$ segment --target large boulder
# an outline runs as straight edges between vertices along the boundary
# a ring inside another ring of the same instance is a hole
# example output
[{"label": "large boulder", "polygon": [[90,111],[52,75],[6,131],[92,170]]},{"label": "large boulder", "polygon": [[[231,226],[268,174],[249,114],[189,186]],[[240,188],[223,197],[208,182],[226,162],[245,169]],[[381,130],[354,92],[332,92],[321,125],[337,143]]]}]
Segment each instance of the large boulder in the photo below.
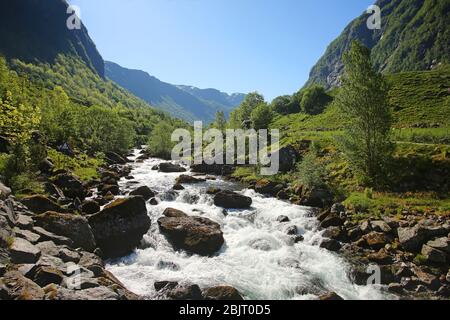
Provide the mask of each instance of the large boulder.
[{"label": "large boulder", "polygon": [[229,286],[217,286],[208,289],[203,292],[203,295],[204,299],[209,300],[215,300],[236,301],[240,301],[244,299],[242,297],[238,290],[233,287]]},{"label": "large boulder", "polygon": [[96,249],[96,244],[94,236],[87,220],[87,219],[81,216],[51,212],[47,212],[35,217],[34,218],[36,226],[41,227],[50,232],[60,236],[66,237],[72,240],[75,247],[80,247],[88,251],[92,251]]},{"label": "large boulder", "polygon": [[115,164],[119,164],[123,165],[127,163],[127,161],[125,158],[118,154],[114,152],[107,152],[105,155],[107,163],[111,165]]},{"label": "large boulder", "polygon": [[41,251],[37,247],[33,245],[28,241],[24,239],[20,238],[15,238],[9,249],[11,258],[13,263],[18,264],[31,264],[37,262],[41,255]]},{"label": "large boulder", "polygon": [[66,210],[59,206],[57,203],[46,197],[41,195],[35,195],[33,196],[26,197],[21,200],[21,201],[29,210],[36,214],[41,214],[50,211],[64,213],[67,211]]},{"label": "large boulder", "polygon": [[282,188],[282,186],[275,182],[270,181],[266,179],[258,180],[255,186],[255,191],[261,194],[274,195],[276,195]]},{"label": "large boulder", "polygon": [[313,188],[315,189],[311,190],[301,199],[300,204],[304,206],[320,208],[323,208],[331,206],[333,202],[333,197],[332,193],[328,190],[320,188]]},{"label": "large boulder", "polygon": [[16,271],[10,271],[5,274],[3,278],[0,279],[0,300],[43,300],[45,295],[44,290],[40,288],[37,284],[30,280],[24,277],[20,272]]},{"label": "large boulder", "polygon": [[220,228],[220,225],[206,218],[198,217],[180,216],[175,217],[163,217],[158,220],[158,223],[160,230],[163,234],[167,235],[168,239],[176,249],[182,249],[200,255],[212,255],[220,249],[224,243],[223,233]]},{"label": "large boulder", "polygon": [[176,179],[176,184],[192,184],[204,182],[207,180],[203,179],[196,178],[192,176],[188,175],[182,175]]},{"label": "large boulder", "polygon": [[73,199],[77,198],[81,200],[84,200],[87,194],[87,192],[82,183],[80,179],[70,174],[66,173],[61,173],[54,178],[54,184],[60,188],[63,192],[65,196]]},{"label": "large boulder", "polygon": [[86,200],[82,203],[81,208],[81,210],[82,214],[86,215],[90,215],[99,212],[101,208],[99,204],[96,201],[92,200]]},{"label": "large boulder", "polygon": [[179,165],[173,164],[169,162],[165,163],[163,163],[159,164],[159,171],[165,173],[177,173],[186,172],[187,170],[181,166]]},{"label": "large boulder", "polygon": [[250,207],[252,203],[252,199],[249,197],[241,195],[235,192],[229,191],[221,191],[215,195],[214,200],[215,205],[221,207],[228,209],[245,209],[250,208]]},{"label": "large boulder", "polygon": [[398,232],[399,241],[402,247],[406,250],[410,252],[417,252],[421,249],[423,244],[427,241],[434,237],[440,237],[444,236],[448,234],[448,226],[428,226],[420,223],[415,226],[410,228],[398,228],[397,232]]},{"label": "large boulder", "polygon": [[0,200],[3,200],[7,198],[11,193],[11,189],[7,187],[2,183],[0,181]]},{"label": "large boulder", "polygon": [[138,246],[142,239],[143,235],[147,233],[150,227],[151,221],[147,214],[145,199],[140,196],[134,196],[126,198],[119,199],[108,205],[98,213],[89,217],[89,224],[91,225],[97,244],[102,251],[105,257],[110,258],[120,257],[128,254]]},{"label": "large boulder", "polygon": [[130,193],[131,196],[141,196],[147,201],[154,197],[155,197],[155,193],[148,187],[146,186],[142,186],[131,192]]}]

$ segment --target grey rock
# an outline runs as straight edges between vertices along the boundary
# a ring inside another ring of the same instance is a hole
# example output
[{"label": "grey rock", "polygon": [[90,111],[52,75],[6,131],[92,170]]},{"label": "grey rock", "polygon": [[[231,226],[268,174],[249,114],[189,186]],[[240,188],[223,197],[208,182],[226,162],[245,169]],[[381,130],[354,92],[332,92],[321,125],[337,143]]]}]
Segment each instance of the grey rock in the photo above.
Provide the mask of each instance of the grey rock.
[{"label": "grey rock", "polygon": [[40,250],[42,254],[44,254],[52,256],[58,256],[59,252],[59,248],[51,241],[44,241],[46,242],[41,242],[36,245]]},{"label": "grey rock", "polygon": [[393,230],[392,229],[385,221],[381,221],[381,220],[379,221],[372,221],[371,224],[372,229],[377,232],[382,232],[389,233]]},{"label": "grey rock", "polygon": [[33,244],[35,244],[41,240],[41,236],[28,230],[24,230],[16,228],[14,230],[16,236],[24,239],[28,241]]},{"label": "grey rock", "polygon": [[11,189],[7,187],[2,183],[0,181],[0,200],[4,200],[5,199],[11,195]]},{"label": "grey rock", "polygon": [[37,284],[23,276],[20,272],[16,271],[10,271],[5,274],[0,280],[0,299],[5,300],[43,300],[45,295],[44,291]]},{"label": "grey rock", "polygon": [[450,253],[450,239],[446,237],[442,237],[428,242],[427,245],[430,247],[443,251],[447,253]]},{"label": "grey rock", "polygon": [[13,243],[9,249],[10,251],[11,258],[14,263],[19,264],[33,263],[37,262],[41,254],[40,250],[29,242],[27,240],[19,238],[15,238]]},{"label": "grey rock", "polygon": [[16,226],[20,228],[21,229],[31,230],[33,227],[33,219],[30,217],[22,214],[18,214],[17,217]]},{"label": "grey rock", "polygon": [[321,222],[320,227],[324,229],[331,227],[338,227],[343,225],[343,221],[339,216],[331,214],[331,215],[326,218]]},{"label": "grey rock", "polygon": [[340,250],[342,246],[341,245],[339,242],[333,239],[324,239],[321,244],[320,247],[326,249],[330,251],[336,252]]},{"label": "grey rock", "polygon": [[56,245],[65,245],[71,247],[73,246],[73,242],[71,239],[61,236],[59,236],[47,231],[44,229],[40,227],[35,227],[31,230],[35,233],[41,236],[41,241],[50,241],[54,242]]},{"label": "grey rock", "polygon": [[74,251],[68,249],[68,248],[63,247],[59,249],[58,257],[63,261],[65,262],[69,262],[78,263],[81,257],[80,258],[80,254]]},{"label": "grey rock", "polygon": [[440,250],[439,250],[427,245],[423,245],[421,253],[422,253],[423,257],[424,255],[429,262],[440,263],[445,263],[446,261],[446,253]]}]

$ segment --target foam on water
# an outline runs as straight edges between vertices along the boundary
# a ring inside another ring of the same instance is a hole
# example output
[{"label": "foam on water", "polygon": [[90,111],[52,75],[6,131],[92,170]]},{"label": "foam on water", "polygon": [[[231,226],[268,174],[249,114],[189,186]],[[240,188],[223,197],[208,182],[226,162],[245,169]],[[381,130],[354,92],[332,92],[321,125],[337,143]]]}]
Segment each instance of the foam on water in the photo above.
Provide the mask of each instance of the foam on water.
[{"label": "foam on water", "polygon": [[[107,268],[116,276],[132,291],[150,298],[155,296],[154,281],[174,281],[195,283],[204,288],[216,285],[230,285],[236,288],[248,299],[312,299],[325,292],[334,291],[346,299],[382,299],[385,295],[374,286],[356,286],[348,278],[349,266],[337,255],[319,247],[322,236],[316,219],[310,215],[309,209],[271,198],[266,198],[250,190],[241,190],[243,194],[253,198],[252,210],[230,210],[225,214],[222,208],[214,206],[212,197],[205,194],[208,187],[215,186],[225,189],[239,189],[238,185],[219,180],[188,186],[171,201],[169,196],[157,206],[148,206],[152,227],[144,238],[145,245],[127,257],[109,262]],[[157,220],[168,207],[179,209],[190,215],[204,216],[213,220],[221,225],[226,243],[214,257],[203,257],[179,251],[175,251],[158,229]],[[139,184],[148,186],[161,195],[170,190],[179,174],[167,174],[151,170],[161,160],[151,159],[142,163],[135,163],[132,174]],[[306,240],[296,245],[284,230],[293,225],[297,226],[299,234],[303,235]],[[277,219],[281,214],[290,218],[290,223],[278,223]],[[137,187],[139,185],[129,186],[125,180],[120,183],[124,189]]]}]

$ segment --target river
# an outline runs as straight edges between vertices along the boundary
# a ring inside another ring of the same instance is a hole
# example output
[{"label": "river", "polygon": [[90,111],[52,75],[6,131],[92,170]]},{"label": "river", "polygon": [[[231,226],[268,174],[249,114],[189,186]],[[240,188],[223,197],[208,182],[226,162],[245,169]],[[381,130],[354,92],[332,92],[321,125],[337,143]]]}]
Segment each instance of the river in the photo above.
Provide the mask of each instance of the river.
[{"label": "river", "polygon": [[[130,191],[141,185],[146,185],[158,194],[159,205],[155,206],[148,205],[148,213],[152,221],[151,229],[144,237],[143,246],[127,257],[108,262],[107,267],[128,289],[149,299],[156,298],[155,281],[167,281],[190,282],[204,288],[216,285],[230,285],[238,289],[245,298],[261,300],[315,299],[321,294],[332,291],[347,299],[385,299],[384,293],[374,286],[357,286],[350,281],[349,274],[350,266],[340,256],[319,247],[322,236],[318,228],[318,222],[310,213],[310,209],[260,195],[237,184],[219,179],[193,185],[185,185],[186,189],[175,194],[171,190],[179,173],[162,173],[151,169],[162,161],[158,159],[150,159],[140,163],[132,163],[134,182],[120,180],[121,190]],[[220,224],[223,232],[226,243],[214,257],[203,257],[180,251],[175,251],[159,231],[157,221],[167,207],[181,210],[190,215],[204,216]],[[224,210],[214,205],[212,196],[205,194],[210,186],[237,191],[254,199],[251,210],[228,210],[224,215]],[[299,234],[304,235],[304,241],[296,244],[286,233],[286,228],[293,225],[297,226]],[[289,217],[291,223],[280,223],[276,220],[281,215]]]}]

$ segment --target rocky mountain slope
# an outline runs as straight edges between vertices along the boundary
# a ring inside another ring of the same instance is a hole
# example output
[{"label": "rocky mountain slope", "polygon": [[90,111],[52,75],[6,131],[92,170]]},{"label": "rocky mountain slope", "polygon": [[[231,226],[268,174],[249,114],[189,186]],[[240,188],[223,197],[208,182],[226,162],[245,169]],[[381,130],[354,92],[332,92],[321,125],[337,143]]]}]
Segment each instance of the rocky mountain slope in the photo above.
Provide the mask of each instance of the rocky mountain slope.
[{"label": "rocky mountain slope", "polygon": [[174,116],[189,121],[200,120],[211,122],[214,118],[217,111],[222,111],[227,114],[242,102],[245,96],[244,94],[237,94],[229,95],[214,89],[199,89],[194,87],[184,86],[177,86],[161,81],[145,72],[140,70],[133,70],[125,68],[113,62],[105,62],[105,68],[106,76],[110,79],[153,106]]},{"label": "rocky mountain slope", "polygon": [[382,30],[368,30],[366,22],[370,15],[365,13],[350,23],[338,38],[331,43],[324,54],[312,69],[307,85],[317,83],[329,88],[339,85],[339,78],[343,71],[342,54],[348,50],[352,40],[358,40],[371,49],[373,62],[376,68],[383,73],[395,73],[409,71],[420,71],[427,70],[440,63],[450,63],[450,28],[448,24],[450,17],[450,0],[379,0],[375,3],[381,8]]}]

